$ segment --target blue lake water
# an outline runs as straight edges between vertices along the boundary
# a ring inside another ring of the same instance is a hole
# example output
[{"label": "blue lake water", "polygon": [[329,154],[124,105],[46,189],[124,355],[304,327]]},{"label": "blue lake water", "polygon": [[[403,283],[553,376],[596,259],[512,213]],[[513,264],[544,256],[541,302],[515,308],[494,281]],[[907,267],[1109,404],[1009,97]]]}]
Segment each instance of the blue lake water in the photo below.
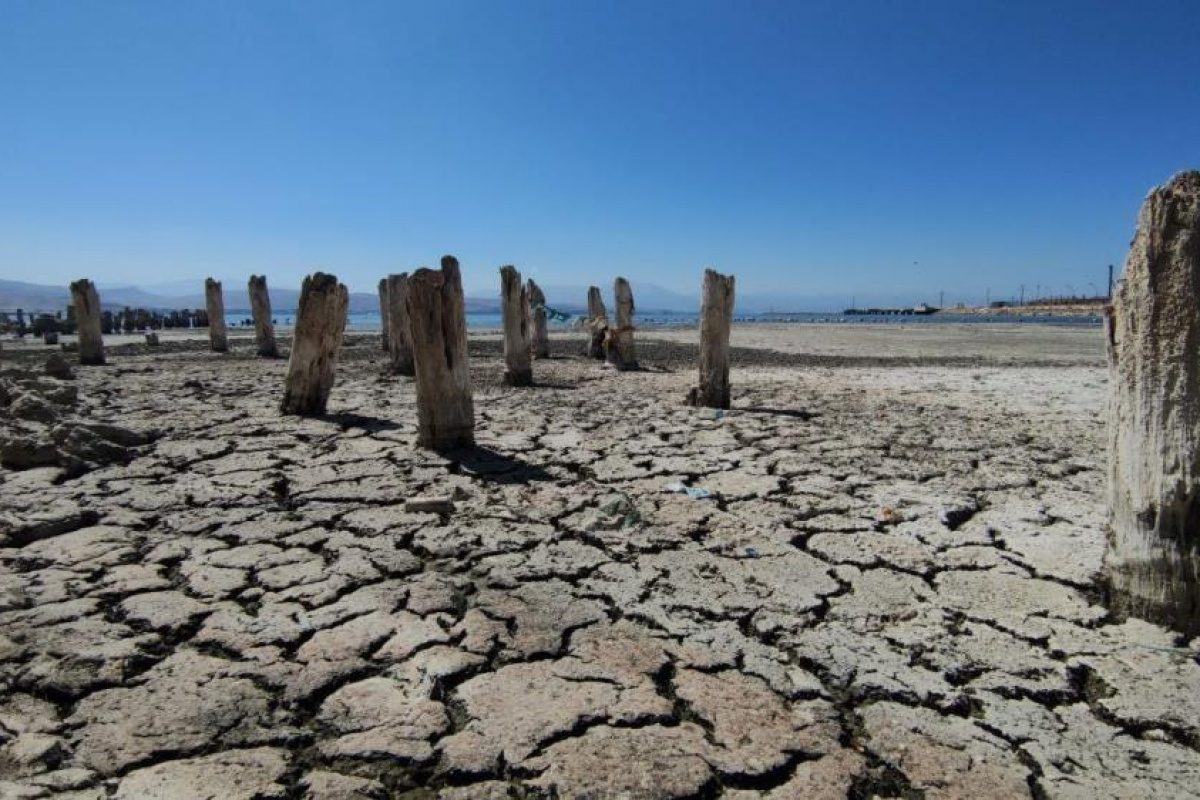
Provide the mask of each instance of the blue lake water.
[{"label": "blue lake water", "polygon": [[[1072,326],[1095,326],[1103,323],[1100,315],[1079,316],[940,314],[927,316],[907,315],[846,315],[839,313],[804,312],[784,314],[771,313],[736,315],[735,322],[786,322],[828,324],[872,324],[899,325],[1013,323],[1042,324]],[[658,311],[635,315],[635,323],[640,327],[697,324],[697,313]],[[348,330],[365,331],[381,329],[381,318],[378,312],[362,312],[348,314]],[[497,313],[468,313],[467,326],[474,329],[492,329],[501,327],[501,316]],[[250,325],[249,312],[231,311],[226,314],[227,324],[231,326]],[[278,325],[290,328],[294,321],[294,312],[290,314],[277,314],[275,318]],[[550,322],[550,330],[571,328],[572,322]]]}]

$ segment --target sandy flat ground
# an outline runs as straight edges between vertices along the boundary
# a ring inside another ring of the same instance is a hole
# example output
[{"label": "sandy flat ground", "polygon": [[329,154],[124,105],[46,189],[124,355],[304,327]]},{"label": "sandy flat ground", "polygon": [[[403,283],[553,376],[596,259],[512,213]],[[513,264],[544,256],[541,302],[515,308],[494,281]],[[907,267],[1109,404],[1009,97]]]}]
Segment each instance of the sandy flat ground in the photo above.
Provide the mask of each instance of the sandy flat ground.
[{"label": "sandy flat ground", "polygon": [[[0,796],[314,798],[1200,797],[1200,647],[1153,625],[1111,617],[1102,592],[1105,370],[1100,329],[1040,326],[749,325],[734,330],[734,409],[724,414],[682,405],[695,371],[695,331],[641,331],[641,372],[617,373],[579,356],[580,336],[556,334],[554,359],[535,363],[536,388],[505,388],[496,336],[472,336],[478,448],[443,456],[416,450],[412,382],[388,374],[375,337],[349,336],[326,417],[302,420],[277,413],[285,362],[254,359],[248,338],[235,332],[233,354],[210,354],[201,339],[165,337],[161,348],[113,344],[108,365],[61,380],[40,375],[47,348],[4,344],[0,484]],[[450,514],[406,513],[405,499],[434,493],[456,498]]]}]

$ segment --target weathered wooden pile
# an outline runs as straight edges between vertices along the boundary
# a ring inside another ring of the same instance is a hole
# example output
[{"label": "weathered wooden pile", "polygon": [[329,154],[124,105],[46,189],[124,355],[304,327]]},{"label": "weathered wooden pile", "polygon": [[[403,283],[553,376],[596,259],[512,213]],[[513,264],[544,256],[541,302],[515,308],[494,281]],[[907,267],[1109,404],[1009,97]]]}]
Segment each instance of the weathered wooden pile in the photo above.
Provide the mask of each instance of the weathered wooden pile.
[{"label": "weathered wooden pile", "polygon": [[1156,620],[1189,636],[1200,634],[1200,171],[1183,172],[1149,193],[1140,211],[1137,229],[1120,282],[1105,316],[1110,380],[1108,468],[1109,545],[1106,556],[1111,606],[1116,612]]}]

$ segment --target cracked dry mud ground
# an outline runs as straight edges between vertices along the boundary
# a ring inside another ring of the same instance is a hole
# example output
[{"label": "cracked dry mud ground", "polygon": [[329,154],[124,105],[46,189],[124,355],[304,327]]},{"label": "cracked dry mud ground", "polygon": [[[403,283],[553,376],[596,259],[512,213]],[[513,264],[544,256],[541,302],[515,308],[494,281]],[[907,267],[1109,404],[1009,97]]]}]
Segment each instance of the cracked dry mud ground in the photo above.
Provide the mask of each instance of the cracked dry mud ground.
[{"label": "cracked dry mud ground", "polygon": [[[495,337],[472,340],[479,449],[448,458],[414,449],[413,385],[385,374],[375,339],[352,336],[342,354],[328,418],[283,418],[276,412],[285,362],[254,360],[243,338],[228,357],[206,353],[198,342],[110,350],[110,366],[77,370],[78,399],[54,412],[149,434],[127,464],[0,470],[0,796],[81,798],[620,797],[632,798],[1039,797],[1200,797],[1200,647],[1144,622],[1111,620],[1097,585],[1103,547],[1103,366],[1095,355],[1056,356],[1041,343],[997,361],[948,350],[940,355],[819,359],[761,349],[735,349],[734,410],[723,416],[681,405],[695,372],[686,334],[639,343],[646,372],[618,374],[571,355],[535,364],[539,388],[505,389]],[[405,497],[454,492],[451,516],[405,513]],[[40,367],[44,354],[6,352],[5,377]],[[676,480],[713,490],[708,500],[663,491]],[[616,492],[629,497],[640,521],[613,507]],[[793,343],[811,334],[798,326],[778,333]],[[578,342],[556,338],[556,353],[576,352]]]}]

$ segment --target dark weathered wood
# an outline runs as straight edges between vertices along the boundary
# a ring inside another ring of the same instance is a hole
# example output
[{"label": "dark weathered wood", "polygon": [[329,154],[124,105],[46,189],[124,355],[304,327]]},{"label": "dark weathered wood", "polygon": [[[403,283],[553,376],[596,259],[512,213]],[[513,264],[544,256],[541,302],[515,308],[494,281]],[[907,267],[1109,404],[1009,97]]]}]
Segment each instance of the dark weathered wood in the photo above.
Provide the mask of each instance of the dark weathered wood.
[{"label": "dark weathered wood", "polygon": [[381,322],[381,349],[385,352],[390,352],[390,346],[389,337],[390,333],[389,318],[389,312],[390,304],[388,298],[388,280],[385,278],[379,281],[378,288]]},{"label": "dark weathered wood", "polygon": [[408,273],[390,274],[387,279],[386,294],[388,300],[386,320],[387,324],[387,336],[391,369],[397,374],[413,376],[415,372],[410,320],[408,313]]},{"label": "dark weathered wood", "polygon": [[529,386],[533,383],[531,361],[527,293],[520,274],[512,265],[501,267],[501,304],[503,323],[505,370],[504,379],[509,386]]},{"label": "dark weathered wood", "polygon": [[689,401],[692,405],[723,409],[730,408],[729,365],[729,342],[734,302],[734,277],[723,275],[708,268],[705,272],[702,289],[702,305],[699,324],[700,330],[699,382],[689,395]]},{"label": "dark weathered wood", "polygon": [[1109,366],[1109,538],[1105,562],[1113,611],[1163,623],[1189,636],[1200,634],[1200,356],[1200,172],[1185,172],[1150,193],[1143,204],[1125,270],[1106,317]]},{"label": "dark weathered wood", "polygon": [[590,357],[603,360],[606,356],[604,342],[609,323],[600,288],[592,285],[588,291],[588,315],[585,325],[589,336],[588,353]]},{"label": "dark weathered wood", "polygon": [[220,282],[208,277],[205,282],[205,288],[206,310],[208,318],[210,345],[213,352],[228,352],[228,341],[224,310],[222,286]]},{"label": "dark weathered wood", "polygon": [[548,359],[550,355],[550,347],[548,335],[544,293],[533,280],[528,279],[526,292],[529,306],[528,310],[531,327],[531,354],[534,359]]},{"label": "dark weathered wood", "polygon": [[474,413],[470,377],[463,293],[458,261],[447,255],[442,259],[440,271],[425,268],[415,271],[408,279],[408,308],[415,366],[418,421],[418,445],[438,451],[472,447],[474,443]]},{"label": "dark weathered wood", "polygon": [[257,354],[262,357],[274,358],[279,356],[274,330],[271,305],[267,283],[265,276],[252,275],[249,279],[248,289],[255,334]]},{"label": "dark weathered wood", "polygon": [[318,272],[304,278],[301,290],[281,409],[284,414],[317,415],[325,413],[330,392],[334,382],[336,358],[343,338],[348,306],[348,290],[332,275]]},{"label": "dark weathered wood", "polygon": [[638,365],[634,345],[634,329],[633,320],[635,309],[631,287],[627,280],[619,276],[614,282],[614,299],[616,306],[616,324],[612,334],[615,351],[615,359],[611,357],[614,348],[610,348],[610,359],[621,370],[636,369]]},{"label": "dark weathered wood", "polygon": [[70,287],[75,318],[77,323],[79,360],[82,365],[103,365],[106,361],[102,333],[102,312],[100,300],[95,287],[90,280],[82,279],[71,283]]}]

